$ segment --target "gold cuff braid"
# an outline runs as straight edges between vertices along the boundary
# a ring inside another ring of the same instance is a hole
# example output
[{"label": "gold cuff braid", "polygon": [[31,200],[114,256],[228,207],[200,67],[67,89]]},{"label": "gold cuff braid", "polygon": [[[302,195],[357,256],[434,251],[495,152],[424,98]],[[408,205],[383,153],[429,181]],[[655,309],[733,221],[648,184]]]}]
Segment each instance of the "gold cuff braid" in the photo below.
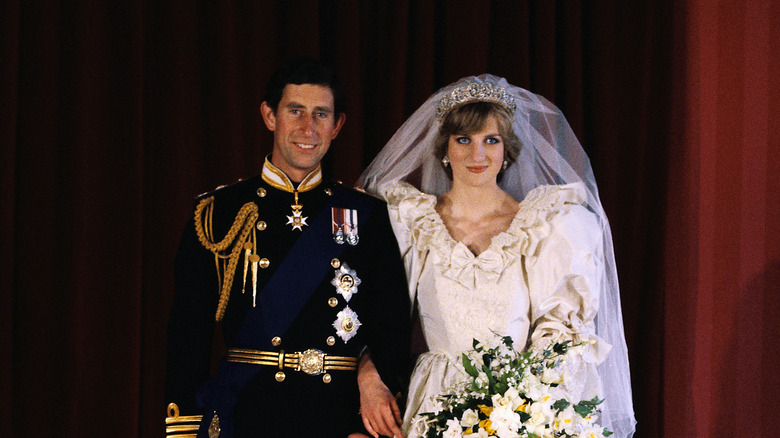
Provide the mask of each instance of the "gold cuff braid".
[{"label": "gold cuff braid", "polygon": [[[250,201],[241,207],[225,237],[220,242],[213,242],[213,221],[214,196],[202,199],[198,204],[194,212],[196,234],[201,244],[215,255],[217,262],[217,268],[220,279],[220,297],[215,317],[216,321],[221,321],[223,317],[229,299],[235,273],[244,244],[248,239],[259,216],[257,205]],[[222,260],[222,272],[220,272],[220,260]],[[224,261],[227,257],[228,262],[225,268]],[[229,249],[229,255],[222,254]]]},{"label": "gold cuff braid", "polygon": [[199,429],[199,425],[202,419],[202,415],[184,416],[180,416],[178,406],[174,403],[170,403],[168,406],[168,415],[165,420],[166,424],[166,438],[195,438]]}]

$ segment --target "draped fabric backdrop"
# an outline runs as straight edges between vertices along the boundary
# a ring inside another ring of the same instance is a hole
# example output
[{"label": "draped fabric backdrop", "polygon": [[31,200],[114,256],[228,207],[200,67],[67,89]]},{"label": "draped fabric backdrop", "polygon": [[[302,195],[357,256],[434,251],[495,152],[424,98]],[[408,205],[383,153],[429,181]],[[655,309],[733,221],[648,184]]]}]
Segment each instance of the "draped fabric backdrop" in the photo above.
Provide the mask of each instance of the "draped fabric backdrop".
[{"label": "draped fabric backdrop", "polygon": [[463,76],[489,72],[543,95],[561,107],[590,155],[614,235],[640,437],[772,436],[780,369],[769,331],[780,327],[780,103],[780,3],[769,0],[538,1],[257,1],[7,1],[0,3],[0,289],[0,435],[14,437],[163,436],[166,401],[162,397],[167,315],[173,294],[172,259],[194,195],[257,173],[272,144],[258,113],[265,83],[280,61],[294,55],[315,55],[333,64],[347,86],[348,118],[325,163],[326,171],[350,184],[404,120],[436,89]]}]

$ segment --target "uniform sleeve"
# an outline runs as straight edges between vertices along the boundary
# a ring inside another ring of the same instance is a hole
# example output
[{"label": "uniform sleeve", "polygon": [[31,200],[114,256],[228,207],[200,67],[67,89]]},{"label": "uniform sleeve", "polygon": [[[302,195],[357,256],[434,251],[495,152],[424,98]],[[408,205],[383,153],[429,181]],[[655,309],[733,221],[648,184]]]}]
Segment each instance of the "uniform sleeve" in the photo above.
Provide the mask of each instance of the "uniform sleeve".
[{"label": "uniform sleeve", "polygon": [[174,262],[175,292],[169,320],[167,338],[167,357],[165,386],[166,404],[176,403],[182,416],[200,414],[195,397],[197,391],[209,376],[218,292],[214,255],[200,244],[195,233],[194,223],[192,218],[188,223],[182,236]]},{"label": "uniform sleeve", "polygon": [[370,221],[370,229],[365,234],[372,236],[369,243],[372,262],[369,266],[369,275],[375,279],[375,284],[380,285],[376,290],[372,290],[370,303],[371,323],[366,327],[370,329],[367,344],[372,359],[383,381],[393,393],[405,392],[408,379],[410,340],[410,306],[406,288],[406,280],[403,266],[396,241],[392,231],[385,204],[381,203],[374,207]]},{"label": "uniform sleeve", "polygon": [[603,280],[601,235],[596,216],[580,204],[564,204],[559,210],[548,215],[549,235],[540,241],[535,255],[529,258],[527,263],[529,287],[531,302],[531,344],[534,349],[541,350],[551,343],[569,340],[573,343],[592,342],[574,351],[573,358],[566,363],[566,372],[572,377],[566,381],[567,390],[575,396],[589,398],[601,392],[596,366],[604,360],[611,346],[596,336],[594,320],[599,308],[599,293]]}]

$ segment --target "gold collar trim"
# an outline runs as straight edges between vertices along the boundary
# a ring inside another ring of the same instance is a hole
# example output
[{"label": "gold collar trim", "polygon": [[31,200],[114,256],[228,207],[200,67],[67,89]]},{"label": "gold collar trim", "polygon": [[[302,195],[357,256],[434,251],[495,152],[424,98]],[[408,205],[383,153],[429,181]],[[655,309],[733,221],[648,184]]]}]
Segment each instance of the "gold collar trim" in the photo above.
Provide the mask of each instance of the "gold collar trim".
[{"label": "gold collar trim", "polygon": [[271,186],[277,189],[292,193],[297,192],[302,193],[313,189],[319,185],[322,181],[322,171],[320,165],[303,179],[296,187],[286,174],[280,169],[271,163],[269,157],[266,157],[262,172],[262,179]]}]

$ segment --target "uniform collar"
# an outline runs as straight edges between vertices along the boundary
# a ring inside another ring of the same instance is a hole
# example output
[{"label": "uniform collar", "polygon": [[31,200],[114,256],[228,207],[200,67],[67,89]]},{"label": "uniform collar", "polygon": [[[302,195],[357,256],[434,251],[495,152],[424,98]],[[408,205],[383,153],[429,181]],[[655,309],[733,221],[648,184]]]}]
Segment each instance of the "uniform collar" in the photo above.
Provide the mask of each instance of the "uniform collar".
[{"label": "uniform collar", "polygon": [[296,191],[299,192],[305,192],[315,188],[322,182],[322,172],[320,164],[300,182],[297,187],[283,171],[271,163],[269,156],[266,157],[262,172],[262,179],[271,186],[277,189],[292,193]]}]

